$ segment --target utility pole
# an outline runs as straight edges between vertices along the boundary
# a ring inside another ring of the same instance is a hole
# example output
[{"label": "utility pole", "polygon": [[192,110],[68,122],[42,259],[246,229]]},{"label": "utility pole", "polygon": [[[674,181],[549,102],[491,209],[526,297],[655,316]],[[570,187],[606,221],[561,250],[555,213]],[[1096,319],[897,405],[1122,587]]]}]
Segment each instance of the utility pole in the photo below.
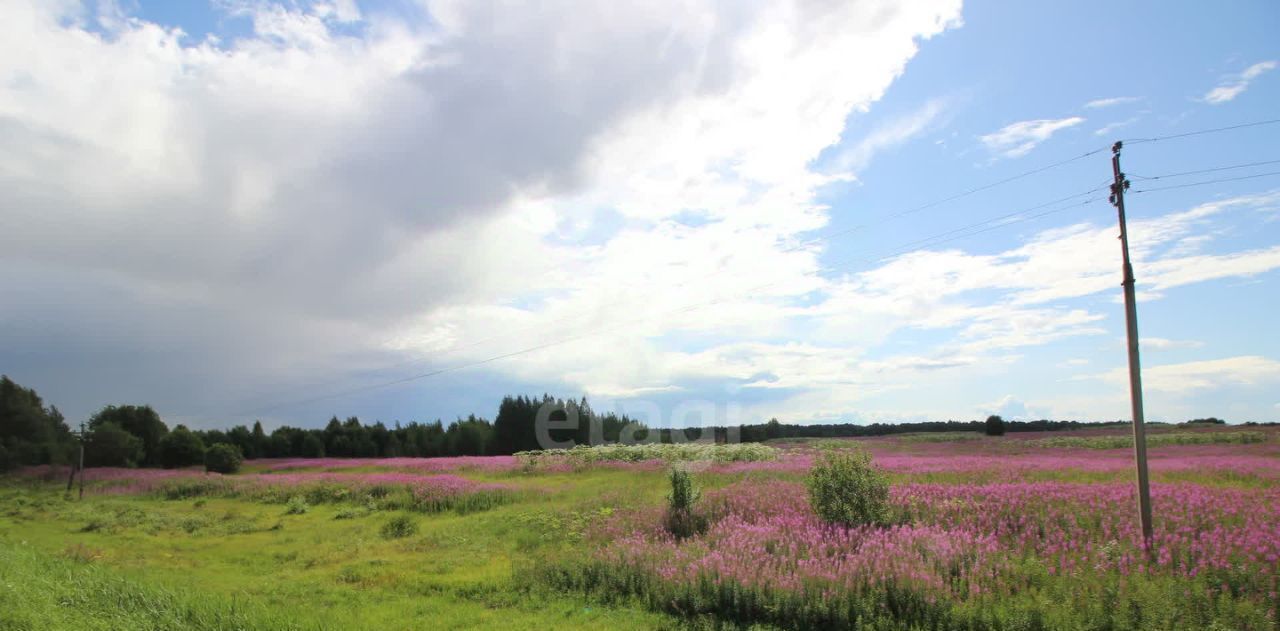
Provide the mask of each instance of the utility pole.
[{"label": "utility pole", "polygon": [[1149,552],[1152,548],[1153,535],[1142,394],[1139,352],[1139,338],[1137,326],[1135,283],[1129,252],[1128,236],[1123,193],[1130,187],[1121,169],[1120,162],[1121,141],[1113,145],[1112,161],[1114,180],[1111,189],[1110,201],[1115,205],[1118,211],[1123,268],[1123,287],[1127,334],[1128,358],[1134,446],[1137,476],[1139,515],[1144,545]]},{"label": "utility pole", "polygon": [[70,471],[65,493],[67,497],[69,497],[77,471],[77,466],[74,457],[69,466]]},{"label": "utility pole", "polygon": [[84,455],[86,438],[85,425],[82,421],[81,425],[79,457],[79,499],[83,500],[84,486]]}]

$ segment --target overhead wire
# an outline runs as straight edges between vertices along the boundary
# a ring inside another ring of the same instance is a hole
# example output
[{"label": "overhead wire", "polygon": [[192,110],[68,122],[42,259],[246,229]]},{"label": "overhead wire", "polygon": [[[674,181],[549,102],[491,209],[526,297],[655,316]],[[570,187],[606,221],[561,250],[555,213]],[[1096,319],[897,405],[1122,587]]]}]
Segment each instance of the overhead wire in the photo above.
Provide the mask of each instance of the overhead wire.
[{"label": "overhead wire", "polygon": [[1223,127],[1197,130],[1183,133],[1152,137],[1124,139],[1120,141],[1126,145],[1150,143],[1202,135],[1236,130],[1280,123],[1280,118],[1274,119],[1256,121]]},{"label": "overhead wire", "polygon": [[1280,171],[1274,171],[1272,172],[1262,173],[1230,178],[1222,178],[1204,181],[1150,188],[1140,189],[1135,189],[1129,192],[1135,194],[1186,188],[1222,183],[1254,179],[1264,177],[1280,175]]},{"label": "overhead wire", "polygon": [[1153,180],[1166,179],[1208,173],[1261,166],[1280,163],[1280,160],[1268,160],[1225,166],[1209,168],[1150,176],[1145,176],[1131,173],[1127,174],[1130,177],[1145,180]]}]

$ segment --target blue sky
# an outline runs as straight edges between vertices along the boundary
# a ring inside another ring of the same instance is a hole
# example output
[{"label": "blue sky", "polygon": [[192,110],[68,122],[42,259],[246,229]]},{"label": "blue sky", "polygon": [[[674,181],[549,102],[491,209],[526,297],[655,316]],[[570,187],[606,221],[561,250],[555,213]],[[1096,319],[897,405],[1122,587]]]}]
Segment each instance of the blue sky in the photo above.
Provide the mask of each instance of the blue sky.
[{"label": "blue sky", "polygon": [[[502,394],[556,392],[665,424],[716,421],[857,422],[980,417],[1122,419],[1128,412],[1114,208],[1105,202],[1111,144],[1276,119],[1280,108],[1280,10],[1272,2],[1202,3],[807,3],[553,3],[531,8],[445,2],[4,2],[0,33],[0,261],[0,371],[39,391],[75,419],[109,403],[150,402],[169,420],[207,428],[263,418],[265,424],[319,425],[332,414],[390,421],[492,414]],[[1149,418],[1173,421],[1211,415],[1237,420],[1280,421],[1280,348],[1271,333],[1280,255],[1280,175],[1163,190],[1137,191],[1280,171],[1280,123],[1151,142],[1129,142],[1124,149]],[[1086,157],[948,201],[948,197],[1088,153]]]}]

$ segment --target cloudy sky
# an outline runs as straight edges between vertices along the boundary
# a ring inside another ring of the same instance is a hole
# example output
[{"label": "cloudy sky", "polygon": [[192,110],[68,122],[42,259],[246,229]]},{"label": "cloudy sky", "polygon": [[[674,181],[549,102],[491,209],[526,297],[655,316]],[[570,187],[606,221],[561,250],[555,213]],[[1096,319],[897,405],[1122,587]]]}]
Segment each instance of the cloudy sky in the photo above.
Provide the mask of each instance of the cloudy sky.
[{"label": "cloudy sky", "polygon": [[[587,394],[595,405],[681,425],[709,405],[736,420],[808,422],[974,418],[994,411],[1016,418],[1128,418],[1117,228],[1106,194],[1112,141],[1166,137],[1272,119],[1280,112],[1280,6],[1269,0],[1229,3],[919,1],[497,3],[400,0],[0,1],[0,372],[36,389],[75,421],[107,403],[152,403],[168,421],[209,428],[261,418],[267,424],[320,425],[331,413],[392,422],[493,414],[502,393]],[[1167,421],[1214,415],[1234,420],[1280,420],[1280,346],[1274,322],[1280,302],[1280,123],[1126,145],[1148,417]]]}]

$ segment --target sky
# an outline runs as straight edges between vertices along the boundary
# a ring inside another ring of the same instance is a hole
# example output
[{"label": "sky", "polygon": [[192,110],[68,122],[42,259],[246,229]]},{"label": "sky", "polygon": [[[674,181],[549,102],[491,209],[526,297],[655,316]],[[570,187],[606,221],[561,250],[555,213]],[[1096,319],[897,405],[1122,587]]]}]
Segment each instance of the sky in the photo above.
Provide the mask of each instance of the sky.
[{"label": "sky", "polygon": [[655,424],[880,422],[982,418],[1116,420],[1130,416],[1116,210],[1107,202],[1112,143],[1122,139],[1148,420],[1280,421],[1280,345],[1273,322],[1280,300],[1280,123],[1194,133],[1280,119],[1280,5],[1270,1],[1201,2],[698,1],[494,3],[421,0],[191,0],[0,0],[0,372],[36,390],[75,423],[107,404],[149,403],[168,421],[205,429],[249,422],[314,427],[335,415],[388,422],[493,415],[503,394],[587,396],[595,409],[623,412]]}]

